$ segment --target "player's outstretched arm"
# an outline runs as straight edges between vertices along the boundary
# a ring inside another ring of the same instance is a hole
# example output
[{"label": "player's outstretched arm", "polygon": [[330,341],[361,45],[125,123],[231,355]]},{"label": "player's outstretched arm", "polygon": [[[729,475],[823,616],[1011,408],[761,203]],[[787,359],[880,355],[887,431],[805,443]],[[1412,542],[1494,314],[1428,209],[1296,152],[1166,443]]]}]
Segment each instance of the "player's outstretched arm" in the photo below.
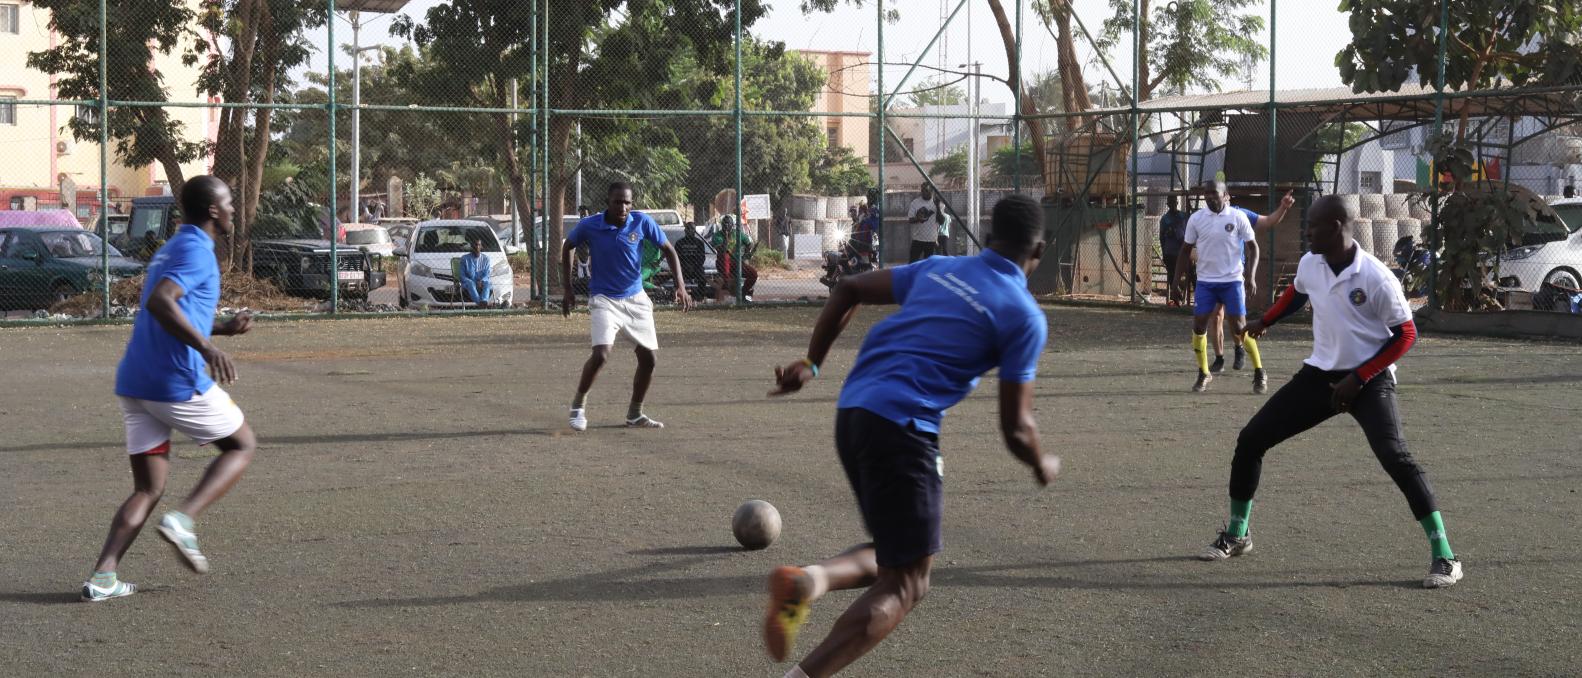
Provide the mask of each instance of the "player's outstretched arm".
[{"label": "player's outstretched arm", "polygon": [[575,293],[572,281],[572,263],[575,250],[575,246],[569,238],[563,245],[561,256],[561,280],[564,288],[563,301],[563,316],[568,318],[575,305]]},{"label": "player's outstretched arm", "polygon": [[1278,207],[1275,212],[1269,215],[1260,215],[1253,224],[1254,230],[1265,230],[1273,227],[1284,221],[1290,209],[1294,204],[1294,199],[1292,195],[1292,191],[1288,190],[1281,199]]},{"label": "player's outstretched arm", "polygon": [[1032,411],[1033,395],[1033,382],[1015,383],[1001,380],[999,388],[1000,427],[1008,450],[1018,459],[1032,468],[1036,481],[1042,486],[1047,486],[1059,472],[1060,462],[1057,456],[1042,454],[1037,424]]},{"label": "player's outstretched arm", "polygon": [[891,270],[880,270],[842,279],[835,287],[815,324],[806,358],[775,369],[777,387],[768,395],[775,396],[796,392],[806,383],[816,377],[831,347],[862,304],[895,304]]},{"label": "player's outstretched arm", "polygon": [[208,365],[212,377],[221,384],[229,384],[235,381],[235,369],[229,357],[219,350],[190,323],[180,309],[179,302],[186,290],[173,280],[167,278],[160,281],[150,295],[145,310],[153,316],[163,329],[184,344],[198,351]]}]

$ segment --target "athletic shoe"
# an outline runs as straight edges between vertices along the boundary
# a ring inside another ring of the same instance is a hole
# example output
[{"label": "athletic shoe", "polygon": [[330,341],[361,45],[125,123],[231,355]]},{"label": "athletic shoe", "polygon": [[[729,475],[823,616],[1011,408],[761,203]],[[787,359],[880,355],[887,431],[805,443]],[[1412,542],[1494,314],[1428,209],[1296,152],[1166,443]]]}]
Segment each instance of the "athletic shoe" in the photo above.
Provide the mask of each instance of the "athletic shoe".
[{"label": "athletic shoe", "polygon": [[801,626],[807,621],[810,611],[810,602],[806,597],[803,584],[804,572],[801,568],[792,566],[780,566],[770,576],[768,584],[770,600],[764,624],[763,634],[766,650],[774,661],[781,662],[787,659]]},{"label": "athletic shoe", "polygon": [[1255,370],[1253,378],[1253,393],[1261,395],[1267,393],[1268,389],[1268,382],[1266,370],[1259,368]]},{"label": "athletic shoe", "polygon": [[1225,362],[1224,355],[1216,355],[1215,359],[1210,368],[1210,372],[1213,374],[1218,374],[1224,372]]},{"label": "athletic shoe", "polygon": [[1253,546],[1250,536],[1234,537],[1222,531],[1211,545],[1207,547],[1199,554],[1198,559],[1205,561],[1219,561],[1243,555],[1251,551]]},{"label": "athletic shoe", "polygon": [[195,533],[191,529],[190,521],[185,525],[176,517],[175,512],[167,512],[158,524],[158,531],[163,538],[175,548],[177,554],[190,569],[199,574],[206,574],[209,570],[209,563],[198,547]]},{"label": "athletic shoe", "polygon": [[570,428],[575,431],[585,431],[587,427],[588,423],[584,408],[576,408],[570,410],[569,421]]},{"label": "athletic shoe", "polygon": [[1430,570],[1423,583],[1424,588],[1444,588],[1452,586],[1463,578],[1463,568],[1461,562],[1457,559],[1436,558],[1431,565]]},{"label": "athletic shoe", "polygon": [[1209,385],[1213,380],[1213,376],[1209,373],[1199,373],[1198,377],[1192,389],[1193,392],[1203,392],[1208,390]]},{"label": "athletic shoe", "polygon": [[86,602],[100,602],[115,598],[129,596],[136,592],[136,585],[119,580],[109,587],[99,587],[90,582],[84,582],[81,592],[81,601]]},{"label": "athletic shoe", "polygon": [[626,427],[631,428],[660,429],[666,428],[664,424],[645,415],[642,415],[635,419],[628,419],[626,422]]},{"label": "athletic shoe", "polygon": [[1246,355],[1244,347],[1238,344],[1234,348],[1234,354],[1233,369],[1239,371],[1244,369]]}]

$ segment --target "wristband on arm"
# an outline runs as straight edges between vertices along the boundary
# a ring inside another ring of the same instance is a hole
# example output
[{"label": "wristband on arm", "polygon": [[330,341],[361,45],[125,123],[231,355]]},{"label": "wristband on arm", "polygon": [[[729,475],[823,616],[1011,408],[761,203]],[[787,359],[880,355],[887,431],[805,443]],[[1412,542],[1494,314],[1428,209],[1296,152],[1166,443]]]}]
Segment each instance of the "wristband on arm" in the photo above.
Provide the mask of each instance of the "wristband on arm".
[{"label": "wristband on arm", "polygon": [[818,365],[808,358],[803,358],[800,362],[812,372],[814,378],[818,378],[820,370]]}]

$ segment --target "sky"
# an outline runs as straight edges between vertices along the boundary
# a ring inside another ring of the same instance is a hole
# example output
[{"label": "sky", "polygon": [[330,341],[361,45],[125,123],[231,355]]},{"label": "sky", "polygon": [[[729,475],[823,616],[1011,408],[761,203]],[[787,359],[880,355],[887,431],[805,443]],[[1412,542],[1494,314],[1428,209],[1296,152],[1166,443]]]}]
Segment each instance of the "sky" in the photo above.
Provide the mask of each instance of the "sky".
[{"label": "sky", "polygon": [[[1332,58],[1350,39],[1346,15],[1335,10],[1336,3],[1326,0],[1286,0],[1277,4],[1279,27],[1274,54],[1279,89],[1341,87]],[[770,14],[749,30],[761,38],[784,42],[789,48],[802,49],[878,52],[874,0],[866,0],[860,9],[848,3],[829,13],[802,14],[797,0],[771,0]],[[1007,72],[1004,46],[985,0],[967,0],[939,41],[923,58],[923,66],[953,69],[971,61],[981,61],[983,72],[1003,77]],[[963,0],[889,0],[887,7],[900,7],[900,21],[885,25],[886,88],[893,90],[950,13]],[[1056,63],[1055,41],[1029,8],[1023,16],[1023,63],[1028,75],[1054,70]],[[363,15],[362,45],[400,44],[401,40],[389,34],[391,15]],[[1109,0],[1075,0],[1076,15],[1094,33],[1109,15]],[[1111,78],[1079,34],[1078,52],[1085,62],[1084,75],[1091,86]],[[997,81],[982,82],[982,97],[992,102],[1010,103],[1010,91]],[[1131,51],[1109,55],[1111,65],[1130,86]],[[421,20],[426,10],[446,0],[413,0],[400,12]],[[344,13],[336,19],[336,42],[350,45],[350,24]],[[1265,61],[1253,71],[1254,88],[1268,88],[1269,65]],[[1234,77],[1222,82],[1222,92],[1248,89],[1245,77]],[[921,68],[907,82],[906,89],[934,74]],[[309,67],[322,70],[327,62],[321,48]],[[323,29],[310,37],[317,46],[325,44],[327,36]],[[1269,1],[1254,10],[1267,18]],[[1267,31],[1259,37],[1267,46],[1270,37]],[[1015,0],[1004,0],[1010,13]]]}]

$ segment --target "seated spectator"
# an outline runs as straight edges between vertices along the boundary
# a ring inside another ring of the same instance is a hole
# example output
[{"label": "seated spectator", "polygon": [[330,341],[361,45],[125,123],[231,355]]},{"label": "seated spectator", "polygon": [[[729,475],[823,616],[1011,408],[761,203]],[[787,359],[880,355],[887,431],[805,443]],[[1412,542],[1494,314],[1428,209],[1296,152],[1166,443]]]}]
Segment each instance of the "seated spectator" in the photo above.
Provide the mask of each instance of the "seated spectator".
[{"label": "seated spectator", "polygon": [[492,294],[492,286],[490,280],[491,265],[487,257],[483,254],[481,238],[469,238],[470,252],[460,258],[458,283],[466,300],[484,308],[489,304]]},{"label": "seated spectator", "polygon": [[735,291],[736,263],[735,258],[739,246],[743,259],[741,273],[743,279],[742,292],[747,301],[752,301],[753,292],[758,275],[756,268],[745,262],[751,258],[756,247],[751,237],[736,221],[734,215],[727,214],[721,217],[719,230],[714,234],[712,244],[715,249],[721,280],[717,290],[717,300],[723,301]]}]

